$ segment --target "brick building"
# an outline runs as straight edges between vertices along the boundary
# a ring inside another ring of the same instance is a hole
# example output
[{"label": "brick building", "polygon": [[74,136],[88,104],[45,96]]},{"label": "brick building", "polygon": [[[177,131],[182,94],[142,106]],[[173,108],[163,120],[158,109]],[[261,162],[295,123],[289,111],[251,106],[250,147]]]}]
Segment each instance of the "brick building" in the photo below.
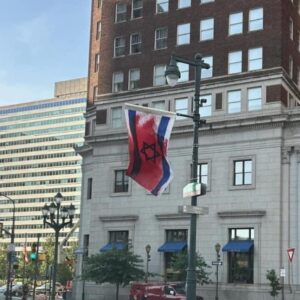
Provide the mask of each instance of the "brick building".
[{"label": "brick building", "polygon": [[[286,268],[285,282],[291,289],[287,299],[300,298],[300,256],[295,254],[292,264],[288,262],[287,248],[300,249],[299,233],[300,197],[299,173],[300,72],[300,28],[299,5],[298,0],[259,0],[237,1],[213,0],[157,0],[92,1],[88,91],[89,106],[86,116],[85,146],[80,149],[83,160],[83,184],[81,220],[81,246],[87,249],[90,255],[117,241],[131,243],[135,252],[145,257],[145,245],[151,244],[150,271],[171,278],[172,272],[169,263],[172,253],[161,245],[180,240],[183,249],[188,246],[189,216],[178,213],[177,205],[188,204],[189,200],[182,198],[182,189],[189,182],[192,147],[192,123],[189,119],[177,118],[170,141],[169,155],[174,172],[174,179],[164,194],[157,198],[149,194],[124,175],[128,162],[127,139],[123,109],[125,102],[183,113],[191,114],[194,89],[194,70],[185,64],[178,64],[181,74],[180,82],[173,89],[165,84],[164,71],[172,53],[190,59],[197,53],[201,53],[205,62],[211,65],[211,69],[202,71],[201,98],[208,100],[200,110],[201,118],[206,119],[206,125],[199,130],[199,180],[207,184],[208,192],[197,202],[209,208],[209,215],[198,217],[197,228],[197,250],[209,263],[216,258],[214,244],[221,243],[223,265],[220,269],[220,298],[225,299],[241,299],[246,292],[248,299],[261,299],[269,293],[266,270]],[[109,299],[109,288],[84,283],[87,299]],[[209,299],[214,298],[214,285],[198,286],[198,293]],[[78,281],[76,297],[82,293],[82,284]],[[246,240],[247,247],[242,249],[241,242]],[[213,271],[210,278],[216,280]],[[129,296],[124,290],[124,299]]]}]

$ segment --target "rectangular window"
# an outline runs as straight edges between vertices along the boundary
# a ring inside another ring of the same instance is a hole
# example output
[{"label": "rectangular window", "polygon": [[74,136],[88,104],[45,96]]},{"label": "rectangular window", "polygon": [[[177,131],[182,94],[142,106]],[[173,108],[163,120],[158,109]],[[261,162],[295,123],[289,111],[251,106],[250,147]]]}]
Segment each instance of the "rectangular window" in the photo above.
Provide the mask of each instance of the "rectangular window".
[{"label": "rectangular window", "polygon": [[83,245],[84,255],[87,256],[88,256],[89,248],[89,235],[87,234],[86,233],[83,237]]},{"label": "rectangular window", "polygon": [[214,2],[214,0],[200,0],[200,4],[211,3],[209,2]]},{"label": "rectangular window", "polygon": [[96,39],[99,39],[101,35],[101,23],[99,20],[97,23],[96,33],[97,31],[96,35]]},{"label": "rectangular window", "polygon": [[[228,275],[229,283],[243,283],[252,284],[253,282],[254,255],[254,248],[255,247],[251,246],[248,252],[240,252],[228,251]],[[229,230],[229,240],[232,241],[246,241],[244,242],[250,241],[254,242],[254,228],[233,228]]]},{"label": "rectangular window", "polygon": [[294,19],[290,18],[289,23],[289,36],[292,41],[293,39],[293,20]]},{"label": "rectangular window", "polygon": [[234,175],[233,179],[234,179],[233,185],[235,186],[242,185],[251,185],[252,183],[252,160],[250,159],[248,160],[237,160],[233,162],[234,164]]},{"label": "rectangular window", "polygon": [[241,90],[237,90],[233,91],[229,91],[227,95],[228,99],[228,113],[239,113],[241,110]]},{"label": "rectangular window", "polygon": [[123,72],[114,72],[113,75],[113,87],[112,91],[114,92],[118,92],[123,91],[124,81],[124,76]]},{"label": "rectangular window", "polygon": [[256,110],[260,110],[262,107],[262,91],[261,87],[257,87],[253,88],[249,88],[248,91],[248,110],[251,111]]},{"label": "rectangular window", "polygon": [[229,74],[238,73],[242,72],[242,51],[236,51],[234,52],[230,52],[228,55],[228,72]]},{"label": "rectangular window", "polygon": [[192,6],[191,5],[191,0],[178,0],[178,9],[188,7]]},{"label": "rectangular window", "polygon": [[143,1],[141,0],[132,0],[132,17],[133,19],[142,17],[143,5]]},{"label": "rectangular window", "polygon": [[257,48],[249,49],[248,52],[248,70],[250,71],[262,69],[263,65],[263,51],[261,47]]},{"label": "rectangular window", "polygon": [[121,243],[128,244],[129,239],[129,235],[128,231],[109,231],[109,243]]},{"label": "rectangular window", "polygon": [[153,85],[155,86],[164,85],[166,81],[165,76],[165,70],[166,66],[164,65],[157,65],[155,66],[154,67],[154,78]]},{"label": "rectangular window", "polygon": [[156,13],[161,13],[168,12],[169,8],[169,0],[156,0]]},{"label": "rectangular window", "polygon": [[139,87],[140,77],[140,69],[130,69],[129,72],[129,88],[130,90],[135,89]]},{"label": "rectangular window", "polygon": [[254,8],[256,9],[251,9],[249,12],[249,31],[253,31],[262,30],[263,28],[263,8]]},{"label": "rectangular window", "polygon": [[125,38],[123,37],[116,37],[114,43],[114,56],[116,57],[125,55]]},{"label": "rectangular window", "polygon": [[[177,113],[186,114],[187,116],[188,112],[188,98],[182,98],[178,99],[175,99],[175,112]],[[176,116],[177,121],[178,120],[185,119],[187,118],[183,116]]]},{"label": "rectangular window", "polygon": [[212,18],[208,19],[202,20],[200,22],[200,41],[211,40],[214,38],[214,19]]},{"label": "rectangular window", "polygon": [[141,34],[139,33],[133,33],[135,34],[131,34],[130,41],[130,53],[133,54],[137,53],[141,53],[141,42],[142,44]]},{"label": "rectangular window", "polygon": [[202,79],[209,78],[213,76],[213,56],[205,56],[207,57],[203,57],[203,61],[208,64],[209,64],[210,68],[208,69],[206,69],[202,68],[201,71],[201,77]]},{"label": "rectangular window", "polygon": [[98,72],[99,71],[100,61],[100,55],[98,52],[95,56],[95,72]]},{"label": "rectangular window", "polygon": [[208,163],[199,163],[197,167],[197,175],[198,173],[197,179],[197,183],[205,184],[208,185]]},{"label": "rectangular window", "polygon": [[185,23],[187,24],[183,24],[177,25],[177,45],[182,45],[191,43],[190,42],[190,23]]},{"label": "rectangular window", "polygon": [[178,81],[178,82],[182,82],[190,80],[189,79],[189,65],[184,63],[179,63],[181,62],[177,63],[177,65],[179,69],[181,75]]},{"label": "rectangular window", "polygon": [[210,94],[206,94],[208,95],[201,95],[201,99],[206,99],[206,102],[201,104],[203,105],[200,108],[200,116],[203,117],[208,117],[212,115],[212,95]]},{"label": "rectangular window", "polygon": [[117,3],[116,6],[116,12],[115,21],[116,23],[121,22],[122,22],[126,21],[127,9],[127,7],[125,3]]},{"label": "rectangular window", "polygon": [[155,34],[155,49],[162,49],[167,48],[167,44],[168,30],[167,28],[158,28],[160,29],[156,29]]},{"label": "rectangular window", "polygon": [[92,198],[92,188],[93,178],[88,178],[87,187],[87,200],[93,199]]},{"label": "rectangular window", "polygon": [[292,80],[293,78],[293,59],[291,55],[289,58],[289,75],[291,78]]},{"label": "rectangular window", "polygon": [[158,101],[152,102],[152,103],[151,107],[156,109],[165,110],[165,102],[163,99],[162,101]]},{"label": "rectangular window", "polygon": [[112,128],[121,128],[122,126],[122,107],[115,107],[117,108],[112,108],[111,111],[111,116]]},{"label": "rectangular window", "polygon": [[105,109],[101,109],[103,110],[97,110],[96,113],[96,124],[101,125],[102,125],[106,124],[107,118],[107,110]]},{"label": "rectangular window", "polygon": [[229,35],[241,34],[243,31],[243,13],[241,12],[237,12],[239,13],[234,13],[229,15]]},{"label": "rectangular window", "polygon": [[127,193],[128,191],[128,178],[126,175],[126,170],[115,170],[114,188],[114,193]]},{"label": "rectangular window", "polygon": [[98,91],[98,86],[94,86],[93,89],[93,100],[95,101],[97,99]]}]

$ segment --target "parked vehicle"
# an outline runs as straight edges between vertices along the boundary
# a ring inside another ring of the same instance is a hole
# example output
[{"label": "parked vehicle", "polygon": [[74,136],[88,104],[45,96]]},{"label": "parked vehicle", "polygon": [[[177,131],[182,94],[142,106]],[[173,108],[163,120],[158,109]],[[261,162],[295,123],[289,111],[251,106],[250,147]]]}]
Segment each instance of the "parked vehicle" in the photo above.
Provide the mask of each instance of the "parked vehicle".
[{"label": "parked vehicle", "polygon": [[[132,283],[129,298],[129,300],[186,300],[185,292],[182,284],[178,284],[176,283],[172,284],[154,283],[145,283],[140,282],[136,283]],[[203,298],[197,295],[197,300],[203,300]],[[178,287],[178,289],[175,288]]]}]

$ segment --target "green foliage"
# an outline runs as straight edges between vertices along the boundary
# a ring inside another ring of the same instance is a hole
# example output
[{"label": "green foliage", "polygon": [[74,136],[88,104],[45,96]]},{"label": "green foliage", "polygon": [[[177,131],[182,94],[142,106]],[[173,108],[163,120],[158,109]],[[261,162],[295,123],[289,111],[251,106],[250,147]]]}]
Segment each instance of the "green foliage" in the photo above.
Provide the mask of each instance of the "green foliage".
[{"label": "green foliage", "polygon": [[86,259],[83,275],[83,278],[100,284],[103,283],[110,283],[116,285],[116,299],[118,299],[118,290],[120,285],[124,286],[128,285],[132,281],[139,280],[145,277],[145,273],[143,270],[143,260],[137,255],[130,251],[124,250],[114,250],[94,255]]},{"label": "green foliage", "polygon": [[268,270],[266,274],[266,278],[270,281],[270,284],[271,288],[270,295],[273,296],[275,300],[275,298],[279,293],[279,292],[281,289],[282,288],[280,284],[280,279],[277,275],[275,270],[273,269],[270,270]]},{"label": "green foliage", "polygon": [[7,255],[7,246],[6,244],[2,244],[0,250],[0,279],[1,281],[5,281],[6,279],[6,273]]},{"label": "green foliage", "polygon": [[[171,262],[171,267],[177,275],[176,281],[177,280],[182,281],[186,281],[188,262],[188,255],[186,251],[181,251],[183,252],[179,252],[172,257]],[[208,269],[212,267],[205,262],[204,258],[197,253],[196,256],[196,271],[197,283],[201,284],[201,285],[210,283],[211,281],[209,278],[210,272],[208,272]]]},{"label": "green foliage", "polygon": [[57,268],[57,281],[61,283],[62,285],[66,285],[67,281],[68,281],[72,280],[73,276],[71,269],[67,265],[63,264],[59,264]]}]

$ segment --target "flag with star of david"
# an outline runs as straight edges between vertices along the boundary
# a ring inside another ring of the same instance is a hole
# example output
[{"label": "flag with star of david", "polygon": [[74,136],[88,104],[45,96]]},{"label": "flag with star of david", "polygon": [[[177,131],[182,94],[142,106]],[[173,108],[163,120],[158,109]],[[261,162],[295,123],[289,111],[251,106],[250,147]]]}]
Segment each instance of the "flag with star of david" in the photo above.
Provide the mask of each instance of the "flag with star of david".
[{"label": "flag with star of david", "polygon": [[168,145],[171,132],[175,119],[176,114],[171,112],[154,109],[136,105],[126,104],[125,107],[125,113],[126,123],[128,130],[128,139],[129,163],[126,175],[129,176],[148,191],[157,196],[163,192],[173,178],[173,173],[167,158]]}]

